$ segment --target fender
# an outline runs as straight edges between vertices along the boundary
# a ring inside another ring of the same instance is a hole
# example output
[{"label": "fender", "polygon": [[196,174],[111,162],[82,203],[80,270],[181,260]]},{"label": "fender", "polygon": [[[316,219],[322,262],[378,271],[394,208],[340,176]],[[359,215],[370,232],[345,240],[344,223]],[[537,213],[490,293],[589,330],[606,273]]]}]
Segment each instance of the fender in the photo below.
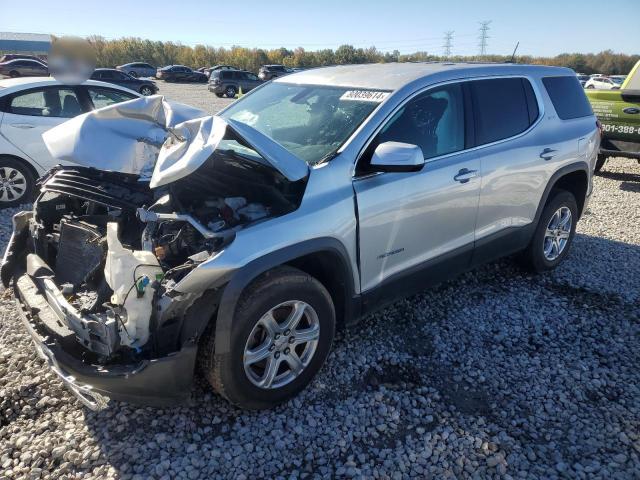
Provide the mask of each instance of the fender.
[{"label": "fender", "polygon": [[[550,193],[553,188],[557,183],[559,179],[568,174],[578,171],[582,171],[585,173],[588,183],[590,176],[588,163],[581,161],[572,163],[561,168],[554,173],[549,180],[541,198],[532,224],[534,229],[539,220]],[[586,197],[590,194],[589,189],[589,185],[587,185],[587,190]],[[581,200],[586,201],[586,198]]]},{"label": "fender", "polygon": [[234,273],[225,287],[220,300],[216,322],[215,349],[216,355],[228,353],[230,349],[231,330],[236,306],[243,290],[256,278],[264,272],[303,256],[314,253],[329,252],[337,254],[341,260],[342,272],[346,279],[345,284],[347,289],[346,302],[347,318],[359,316],[360,306],[360,299],[355,293],[352,270],[347,251],[343,244],[335,238],[327,237],[321,237],[301,242],[270,253],[249,263]]}]

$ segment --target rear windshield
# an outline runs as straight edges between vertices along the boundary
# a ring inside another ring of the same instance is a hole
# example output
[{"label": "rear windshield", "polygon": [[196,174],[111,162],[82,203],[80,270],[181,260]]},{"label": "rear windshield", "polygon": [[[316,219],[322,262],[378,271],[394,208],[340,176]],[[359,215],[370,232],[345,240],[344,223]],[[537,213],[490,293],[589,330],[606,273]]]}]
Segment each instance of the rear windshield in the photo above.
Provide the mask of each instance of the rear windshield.
[{"label": "rear windshield", "polygon": [[575,76],[563,76],[561,77],[544,77],[542,81],[550,97],[559,118],[565,120],[589,116],[593,115],[593,111],[581,85]]}]

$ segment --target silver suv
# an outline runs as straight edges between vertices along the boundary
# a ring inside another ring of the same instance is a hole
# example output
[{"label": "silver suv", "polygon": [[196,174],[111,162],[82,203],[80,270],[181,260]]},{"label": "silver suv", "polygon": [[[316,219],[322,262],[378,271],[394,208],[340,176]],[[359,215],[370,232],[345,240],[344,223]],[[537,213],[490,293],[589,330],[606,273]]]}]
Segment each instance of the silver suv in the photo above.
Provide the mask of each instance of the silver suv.
[{"label": "silver suv", "polygon": [[44,135],[52,156],[90,166],[58,167],[41,180],[41,193],[32,211],[18,213],[1,272],[5,286],[13,279],[24,322],[41,354],[66,384],[91,408],[103,405],[107,397],[154,404],[174,403],[189,394],[196,363],[216,391],[234,404],[248,408],[269,408],[292,397],[310,382],[327,359],[336,329],[395,299],[423,289],[484,262],[515,253],[536,273],[554,269],[565,259],[592,190],[592,176],[600,139],[596,121],[574,72],[561,68],[500,64],[426,64],[409,63],[329,67],[297,73],[260,86],[213,118],[187,111],[156,96],[115,105],[74,119]]}]

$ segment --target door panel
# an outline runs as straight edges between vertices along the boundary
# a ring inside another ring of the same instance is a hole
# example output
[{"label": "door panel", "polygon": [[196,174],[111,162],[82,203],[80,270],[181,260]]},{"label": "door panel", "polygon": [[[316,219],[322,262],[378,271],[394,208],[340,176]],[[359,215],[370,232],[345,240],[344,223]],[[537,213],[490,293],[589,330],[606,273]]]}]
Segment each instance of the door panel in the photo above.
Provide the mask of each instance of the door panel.
[{"label": "door panel", "polygon": [[17,115],[10,113],[5,113],[0,128],[2,135],[34,161],[45,169],[52,168],[57,162],[51,156],[42,139],[42,134],[51,128],[60,124],[67,120],[66,118],[48,117],[40,117],[21,115]]},{"label": "door panel", "polygon": [[[363,291],[371,289],[390,277],[462,247],[472,245],[474,240],[474,231],[478,206],[480,177],[473,178],[463,184],[453,179],[463,168],[479,171],[481,162],[471,153],[467,152],[428,162],[420,172],[404,173],[383,173],[354,181],[358,209],[360,240],[361,283]],[[469,250],[469,260],[473,251]]]}]

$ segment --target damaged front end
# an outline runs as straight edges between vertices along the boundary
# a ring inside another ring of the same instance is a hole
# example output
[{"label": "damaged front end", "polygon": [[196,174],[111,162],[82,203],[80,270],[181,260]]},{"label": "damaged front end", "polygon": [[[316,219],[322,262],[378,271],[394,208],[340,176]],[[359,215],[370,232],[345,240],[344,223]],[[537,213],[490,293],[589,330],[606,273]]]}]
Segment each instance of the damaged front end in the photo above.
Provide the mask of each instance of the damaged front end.
[{"label": "damaged front end", "polygon": [[[211,116],[172,125],[163,99],[154,102],[148,100],[127,102],[128,115],[118,116],[118,111],[107,112],[105,123],[91,116],[51,138],[44,138],[53,154],[82,163],[77,156],[87,152],[87,136],[78,134],[88,127],[112,129],[111,137],[101,130],[95,134],[115,143],[120,155],[131,155],[131,162],[102,162],[95,150],[89,157],[103,169],[81,166],[56,167],[40,180],[40,194],[31,212],[19,212],[14,218],[14,229],[0,273],[6,287],[12,278],[25,325],[35,340],[39,352],[83,402],[94,409],[104,404],[103,396],[150,404],[176,403],[189,393],[199,338],[215,311],[220,291],[203,288],[197,292],[179,291],[175,286],[201,264],[209,261],[235,239],[236,231],[295,210],[301,202],[307,172],[294,163],[274,165],[273,159],[287,160],[276,146],[245,129],[240,136],[239,130]],[[166,133],[161,147],[150,147],[149,132],[160,127]],[[135,126],[128,130],[117,119]]]}]

